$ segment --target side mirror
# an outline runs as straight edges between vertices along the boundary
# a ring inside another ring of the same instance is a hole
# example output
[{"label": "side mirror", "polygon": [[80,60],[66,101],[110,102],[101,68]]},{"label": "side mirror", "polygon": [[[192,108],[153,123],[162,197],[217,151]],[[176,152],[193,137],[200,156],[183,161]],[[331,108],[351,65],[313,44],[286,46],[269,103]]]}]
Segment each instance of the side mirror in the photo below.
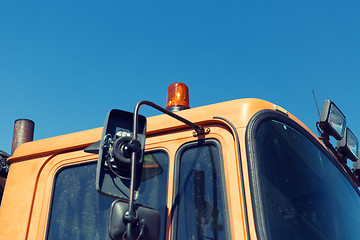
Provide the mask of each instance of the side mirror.
[{"label": "side mirror", "polygon": [[113,109],[108,114],[104,125],[102,137],[100,143],[96,179],[96,188],[98,192],[109,196],[123,198],[128,198],[129,194],[131,171],[131,151],[137,151],[138,162],[136,171],[140,174],[136,174],[137,178],[136,183],[135,190],[137,190],[139,186],[141,174],[140,173],[143,160],[143,156],[146,134],[146,117],[139,115],[138,118],[138,132],[137,137],[138,141],[132,141],[133,133],[133,113],[115,109]]},{"label": "side mirror", "polygon": [[319,127],[327,134],[332,136],[337,140],[341,140],[344,134],[346,123],[346,119],[344,115],[339,109],[333,102],[329,100],[325,100],[321,111],[319,123]]},{"label": "side mirror", "polygon": [[[160,231],[160,214],[157,210],[139,205],[135,205],[136,216],[134,218],[134,223],[132,227],[132,233],[135,239],[158,240]],[[109,235],[112,240],[119,240],[126,239],[127,229],[127,224],[124,218],[129,208],[128,203],[121,200],[117,200],[112,203],[110,211],[108,225],[108,231]]]},{"label": "side mirror", "polygon": [[9,169],[9,165],[7,163],[7,158],[11,157],[10,156],[9,154],[5,152],[0,150],[0,177],[5,178],[7,178],[7,176]]},{"label": "side mirror", "polygon": [[356,137],[348,127],[347,126],[343,137],[341,140],[337,142],[337,146],[338,152],[344,156],[344,157],[348,158],[354,162],[358,160],[358,141]]}]

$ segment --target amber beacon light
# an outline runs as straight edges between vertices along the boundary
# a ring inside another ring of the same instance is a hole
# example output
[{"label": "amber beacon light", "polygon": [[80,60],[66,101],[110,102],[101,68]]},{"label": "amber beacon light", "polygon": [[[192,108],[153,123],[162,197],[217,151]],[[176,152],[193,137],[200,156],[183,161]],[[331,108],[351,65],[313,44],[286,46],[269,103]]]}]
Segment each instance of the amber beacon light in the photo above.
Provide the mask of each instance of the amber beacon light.
[{"label": "amber beacon light", "polygon": [[168,87],[167,96],[167,100],[166,109],[173,112],[191,108],[190,107],[189,104],[189,94],[188,87],[183,83],[177,82],[172,84]]}]

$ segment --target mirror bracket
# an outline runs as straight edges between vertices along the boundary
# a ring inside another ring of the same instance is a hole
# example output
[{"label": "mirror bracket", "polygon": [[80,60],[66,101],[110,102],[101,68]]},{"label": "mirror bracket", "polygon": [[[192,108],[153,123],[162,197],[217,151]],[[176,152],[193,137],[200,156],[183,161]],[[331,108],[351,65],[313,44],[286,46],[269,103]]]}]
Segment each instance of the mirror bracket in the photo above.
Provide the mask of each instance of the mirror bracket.
[{"label": "mirror bracket", "polygon": [[332,153],[338,161],[339,162],[343,165],[347,163],[346,158],[337,152],[336,150],[330,142],[329,139],[329,135],[325,133],[321,132],[321,136],[319,138]]},{"label": "mirror bracket", "polygon": [[[129,216],[128,207],[128,202],[123,200],[118,199],[113,202],[110,209],[108,221],[108,234],[112,240],[135,239],[159,240],[160,227],[161,223],[160,218],[160,214],[157,210],[147,207],[136,204],[134,213],[136,213],[135,215]],[[128,220],[133,222],[131,232],[129,232],[128,224],[125,218],[130,217]]]},{"label": "mirror bracket", "polygon": [[[139,184],[139,167],[142,163],[142,157],[145,143],[146,129],[146,118],[138,114],[139,108],[143,105],[147,105],[156,109],[186,124],[194,129],[193,136],[196,137],[210,133],[210,128],[203,128],[202,126],[195,124],[184,118],[176,114],[149,101],[139,101],[136,106],[133,114],[119,110],[114,110],[110,111],[106,120],[100,145],[99,154],[99,159],[97,173],[96,187],[98,191],[107,195],[118,197],[122,197],[118,190],[115,190],[110,184],[117,180],[113,176],[119,177],[124,180],[124,177],[117,173],[115,167],[119,170],[123,170],[125,175],[129,174],[129,178],[125,176],[131,183],[127,186],[129,191],[128,200],[128,207],[127,211],[123,212],[122,220],[126,226],[126,239],[131,240],[134,235],[133,228],[139,224],[138,214],[135,208],[135,191]],[[108,166],[113,175],[104,175],[104,167]],[[109,119],[117,119],[115,123]],[[132,132],[130,129],[132,117]],[[145,224],[145,222],[140,221],[141,224]],[[126,131],[122,132],[123,128]]]},{"label": "mirror bracket", "polygon": [[138,220],[137,212],[135,211],[132,212],[126,211],[123,217],[123,221],[126,223],[131,223],[133,224],[137,222]]},{"label": "mirror bracket", "polygon": [[[138,128],[138,115],[139,110],[142,105],[147,105],[152,107],[178,120],[186,124],[191,127],[195,130],[196,134],[193,134],[194,137],[201,135],[210,133],[210,128],[204,129],[203,127],[193,123],[186,119],[181,117],[178,115],[149,101],[144,100],[137,103],[135,108],[133,118],[133,138],[134,144],[133,148],[136,149],[137,134]],[[130,181],[129,202],[129,207],[126,213],[130,216],[129,218],[132,219],[134,212],[134,206],[135,202],[134,197],[135,182],[136,178],[137,152],[133,150],[131,158],[131,177]],[[127,235],[128,239],[132,239],[132,227],[134,223],[131,221],[127,221]]]}]

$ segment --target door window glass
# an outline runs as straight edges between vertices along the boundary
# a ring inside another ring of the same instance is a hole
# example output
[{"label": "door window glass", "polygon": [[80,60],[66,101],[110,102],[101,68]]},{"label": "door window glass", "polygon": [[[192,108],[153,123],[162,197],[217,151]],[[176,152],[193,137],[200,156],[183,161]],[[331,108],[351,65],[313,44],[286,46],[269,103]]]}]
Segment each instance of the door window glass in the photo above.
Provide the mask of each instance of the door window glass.
[{"label": "door window glass", "polygon": [[[108,216],[111,204],[115,199],[98,193],[95,188],[96,162],[85,164],[75,165],[61,169],[56,175],[55,180],[50,213],[47,239],[52,240],[62,240],[66,239],[77,240],[100,240],[109,239],[107,232],[107,226]],[[145,165],[142,172],[142,180],[136,204],[137,203],[157,209],[161,215],[161,239],[164,239],[164,234],[166,214],[167,185],[168,175],[168,155],[164,152],[158,151],[154,152],[146,153],[144,157],[147,161],[153,163]]]},{"label": "door window glass", "polygon": [[175,201],[175,205],[178,209],[177,214],[177,239],[227,239],[226,226],[227,223],[225,202],[225,188],[223,181],[222,167],[220,163],[220,156],[218,144],[212,143],[208,143],[198,146],[194,146],[186,147],[180,150],[179,159],[179,183],[178,192]]}]

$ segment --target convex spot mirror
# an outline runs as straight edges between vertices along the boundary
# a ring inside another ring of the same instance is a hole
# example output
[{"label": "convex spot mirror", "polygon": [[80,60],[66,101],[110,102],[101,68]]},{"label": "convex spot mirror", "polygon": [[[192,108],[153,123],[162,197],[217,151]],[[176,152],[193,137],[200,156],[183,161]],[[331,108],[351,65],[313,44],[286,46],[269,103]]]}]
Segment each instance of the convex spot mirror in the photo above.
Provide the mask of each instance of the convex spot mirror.
[{"label": "convex spot mirror", "polygon": [[349,128],[346,127],[346,129],[343,138],[339,141],[337,142],[337,146],[338,152],[342,154],[347,158],[348,158],[354,162],[358,160],[358,141],[356,137]]},{"label": "convex spot mirror", "polygon": [[[137,219],[133,226],[133,239],[158,240],[160,231],[160,214],[157,210],[139,205],[135,205],[135,209]],[[108,231],[109,235],[112,240],[119,240],[126,239],[126,235],[127,225],[124,221],[124,215],[128,210],[128,203],[121,200],[117,200],[112,203],[109,215],[108,227]]]},{"label": "convex spot mirror", "polygon": [[344,134],[346,123],[346,119],[344,115],[340,110],[333,102],[329,100],[325,100],[321,111],[319,123],[319,127],[327,134],[331,135],[332,136],[337,140],[341,140]]},{"label": "convex spot mirror", "polygon": [[[131,161],[131,146],[133,135],[133,113],[115,109],[113,109],[108,114],[105,121],[99,149],[99,155],[96,178],[96,189],[101,193],[109,196],[127,199],[128,198],[130,185]],[[137,138],[141,146],[134,146],[136,147],[140,147],[140,151],[137,154],[138,158],[137,175],[135,190],[137,190],[139,186],[141,174],[141,169],[143,160],[143,156],[146,134],[146,117],[139,115],[138,118],[138,131]]]}]

